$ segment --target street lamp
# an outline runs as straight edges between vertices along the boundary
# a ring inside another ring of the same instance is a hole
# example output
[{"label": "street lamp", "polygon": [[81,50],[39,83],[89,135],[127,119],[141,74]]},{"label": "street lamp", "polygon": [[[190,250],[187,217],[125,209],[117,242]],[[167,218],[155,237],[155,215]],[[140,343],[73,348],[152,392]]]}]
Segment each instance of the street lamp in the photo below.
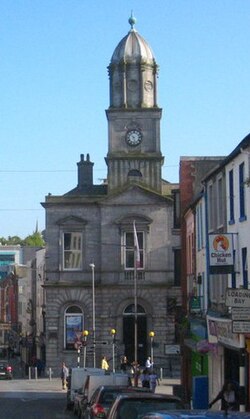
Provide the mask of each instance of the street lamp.
[{"label": "street lamp", "polygon": [[111,329],[110,333],[111,333],[113,339],[112,342],[112,351],[113,367],[113,372],[115,372],[115,339],[116,331],[115,329]]},{"label": "street lamp", "polygon": [[86,365],[86,357],[87,341],[87,337],[89,334],[88,330],[84,330],[82,333],[83,337],[83,349],[84,353],[83,366],[85,369]]},{"label": "street lamp", "polygon": [[96,337],[95,314],[95,267],[94,263],[91,263],[89,266],[91,267],[92,273],[92,310],[93,328],[93,366],[95,369],[96,365]]},{"label": "street lamp", "polygon": [[153,361],[153,359],[154,355],[153,350],[154,337],[155,335],[154,331],[150,331],[149,333],[150,341],[151,357],[151,362],[153,366],[154,359]]}]

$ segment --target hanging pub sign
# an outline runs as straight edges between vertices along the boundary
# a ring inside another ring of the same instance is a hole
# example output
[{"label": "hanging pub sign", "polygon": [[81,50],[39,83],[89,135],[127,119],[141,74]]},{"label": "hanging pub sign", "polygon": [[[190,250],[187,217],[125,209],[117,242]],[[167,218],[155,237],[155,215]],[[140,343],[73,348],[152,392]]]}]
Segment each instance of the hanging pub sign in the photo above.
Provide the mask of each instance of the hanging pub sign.
[{"label": "hanging pub sign", "polygon": [[233,254],[233,243],[232,234],[226,234],[222,233],[220,234],[209,234],[209,268],[210,274],[223,274],[232,273],[234,269]]}]

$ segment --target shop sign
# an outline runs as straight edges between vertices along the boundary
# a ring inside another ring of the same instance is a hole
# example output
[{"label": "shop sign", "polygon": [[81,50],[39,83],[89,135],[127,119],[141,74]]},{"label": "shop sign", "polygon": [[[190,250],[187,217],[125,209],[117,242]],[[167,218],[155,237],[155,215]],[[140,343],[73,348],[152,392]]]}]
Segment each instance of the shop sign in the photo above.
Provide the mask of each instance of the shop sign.
[{"label": "shop sign", "polygon": [[0,330],[10,330],[11,329],[11,325],[6,323],[0,323]]},{"label": "shop sign", "polygon": [[230,319],[226,319],[218,318],[210,316],[207,316],[207,321],[208,341],[211,343],[219,343],[237,348],[240,348],[239,334],[233,333],[232,328],[232,320]]},{"label": "shop sign", "polygon": [[232,234],[209,234],[209,258],[210,272],[211,274],[222,273],[228,273],[232,272],[234,267],[233,252],[233,243]]}]

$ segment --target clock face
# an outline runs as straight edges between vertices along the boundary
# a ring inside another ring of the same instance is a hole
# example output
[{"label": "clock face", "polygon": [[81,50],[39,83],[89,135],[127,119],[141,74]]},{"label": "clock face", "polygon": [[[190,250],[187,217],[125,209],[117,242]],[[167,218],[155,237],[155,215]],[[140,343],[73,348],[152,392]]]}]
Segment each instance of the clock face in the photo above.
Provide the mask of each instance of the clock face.
[{"label": "clock face", "polygon": [[136,146],[140,144],[142,140],[142,134],[139,130],[135,129],[128,131],[126,135],[126,139],[127,143],[131,146]]}]

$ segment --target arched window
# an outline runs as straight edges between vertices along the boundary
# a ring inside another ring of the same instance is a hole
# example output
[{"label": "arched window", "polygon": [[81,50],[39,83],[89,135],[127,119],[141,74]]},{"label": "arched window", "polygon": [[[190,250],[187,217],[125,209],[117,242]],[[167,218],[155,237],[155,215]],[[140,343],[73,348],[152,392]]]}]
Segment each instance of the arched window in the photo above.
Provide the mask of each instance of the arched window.
[{"label": "arched window", "polygon": [[142,175],[140,171],[136,169],[133,169],[129,171],[128,176],[129,179],[134,179],[132,178],[136,179],[136,177],[139,181],[139,178],[142,178]]},{"label": "arched window", "polygon": [[[131,305],[128,305],[125,309],[123,314],[126,315],[130,315],[130,316],[135,314],[134,304],[129,304]],[[140,305],[138,303],[137,308],[137,315],[146,315],[145,309]]]},{"label": "arched window", "polygon": [[80,307],[76,306],[70,306],[65,310],[64,319],[65,330],[64,337],[64,348],[67,350],[73,350],[75,349],[75,345],[77,341],[81,341],[81,339],[83,328],[83,313]]}]

